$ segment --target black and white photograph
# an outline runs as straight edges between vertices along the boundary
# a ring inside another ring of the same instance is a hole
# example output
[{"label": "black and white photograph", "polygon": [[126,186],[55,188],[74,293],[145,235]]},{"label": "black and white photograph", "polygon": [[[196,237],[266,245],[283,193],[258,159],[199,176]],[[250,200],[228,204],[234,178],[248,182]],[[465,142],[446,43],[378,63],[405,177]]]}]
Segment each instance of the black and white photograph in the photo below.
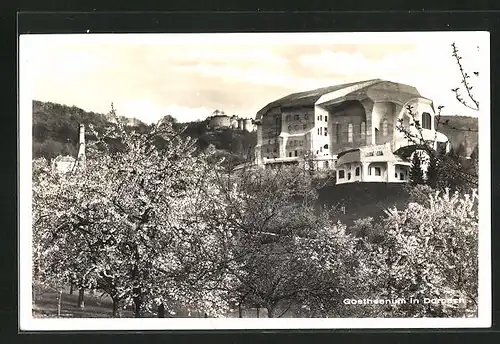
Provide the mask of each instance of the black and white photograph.
[{"label": "black and white photograph", "polygon": [[41,331],[66,330],[311,329],[490,327],[491,323],[490,40],[488,32],[442,31],[438,32],[352,32],[318,33],[22,34],[19,40],[19,175],[20,329]]}]

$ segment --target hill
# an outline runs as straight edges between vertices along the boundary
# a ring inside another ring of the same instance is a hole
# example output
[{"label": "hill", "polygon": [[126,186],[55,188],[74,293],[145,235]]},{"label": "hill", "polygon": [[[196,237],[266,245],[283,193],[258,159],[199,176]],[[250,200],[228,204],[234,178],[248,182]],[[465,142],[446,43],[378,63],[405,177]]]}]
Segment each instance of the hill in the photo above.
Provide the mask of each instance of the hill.
[{"label": "hill", "polygon": [[470,156],[475,147],[478,145],[478,118],[463,116],[441,116],[440,122],[438,130],[448,137],[452,146],[457,153],[462,156]]},{"label": "hill", "polygon": [[[79,136],[79,124],[92,124],[97,132],[102,133],[106,127],[113,124],[108,121],[108,115],[93,112],[89,112],[74,106],[70,106],[49,102],[35,101],[33,103],[33,121],[32,125],[33,135],[33,158],[43,157],[50,159],[60,155],[67,155],[76,156]],[[183,135],[197,139],[198,149],[205,150],[212,144],[216,150],[216,155],[225,158],[225,162],[229,167],[241,163],[254,156],[253,151],[256,141],[256,133],[251,133],[235,129],[225,129],[211,132],[204,121],[184,123],[177,123],[174,118],[170,117],[174,127],[181,131]],[[135,119],[133,125],[143,131],[149,130],[149,126]],[[87,132],[88,137],[92,135]]]}]

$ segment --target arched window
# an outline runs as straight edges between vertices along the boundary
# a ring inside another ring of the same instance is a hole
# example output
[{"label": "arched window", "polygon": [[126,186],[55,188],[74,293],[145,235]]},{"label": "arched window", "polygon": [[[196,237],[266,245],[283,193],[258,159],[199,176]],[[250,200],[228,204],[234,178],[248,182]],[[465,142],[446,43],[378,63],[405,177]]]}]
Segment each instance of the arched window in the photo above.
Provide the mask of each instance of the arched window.
[{"label": "arched window", "polygon": [[364,139],[366,134],[366,123],[363,121],[362,120],[360,127],[360,135],[361,139]]},{"label": "arched window", "polygon": [[324,149],[328,149],[328,144],[326,144],[322,147],[324,147]]},{"label": "arched window", "polygon": [[341,125],[337,123],[337,124],[334,125],[335,131],[335,143],[341,143]]},{"label": "arched window", "polygon": [[355,175],[358,176],[360,176],[360,167],[356,167],[355,171]]},{"label": "arched window", "polygon": [[422,115],[422,127],[425,129],[431,129],[431,115],[429,113],[425,112]]},{"label": "arched window", "polygon": [[353,127],[352,123],[349,123],[348,126],[348,142],[353,142]]},{"label": "arched window", "polygon": [[383,136],[387,136],[388,134],[388,124],[387,119],[384,119],[382,123],[382,134]]}]

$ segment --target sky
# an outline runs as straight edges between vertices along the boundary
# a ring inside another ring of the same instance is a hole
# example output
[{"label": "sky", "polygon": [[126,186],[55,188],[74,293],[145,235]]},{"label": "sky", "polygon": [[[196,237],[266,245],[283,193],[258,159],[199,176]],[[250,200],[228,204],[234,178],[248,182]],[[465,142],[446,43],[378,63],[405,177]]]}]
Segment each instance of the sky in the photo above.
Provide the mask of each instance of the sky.
[{"label": "sky", "polygon": [[291,93],[344,83],[377,78],[416,86],[422,96],[432,99],[436,105],[444,105],[443,115],[458,115],[478,116],[478,112],[470,110],[457,102],[451,89],[460,86],[460,72],[452,54],[451,42],[456,42],[465,69],[471,76],[474,96],[480,100],[481,112],[490,106],[481,106],[489,103],[489,35],[483,32],[430,32],[426,33],[366,33],[244,34],[113,34],[23,35],[20,39],[20,78],[21,97],[64,104],[100,113],[108,113],[112,102],[119,115],[137,118],[147,123],[154,122],[168,114],[182,122],[206,119],[216,109],[231,115],[254,118],[257,111],[270,102]]}]

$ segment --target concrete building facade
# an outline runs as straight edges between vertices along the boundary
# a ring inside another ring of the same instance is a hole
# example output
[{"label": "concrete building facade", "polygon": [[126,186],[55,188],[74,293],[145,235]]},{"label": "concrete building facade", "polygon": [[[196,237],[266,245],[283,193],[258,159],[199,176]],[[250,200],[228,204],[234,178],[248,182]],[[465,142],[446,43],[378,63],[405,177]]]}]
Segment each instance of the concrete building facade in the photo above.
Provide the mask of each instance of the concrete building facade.
[{"label": "concrete building facade", "polygon": [[407,180],[408,161],[394,154],[400,148],[413,145],[396,126],[400,123],[410,132],[420,135],[416,127],[416,121],[422,128],[421,132],[425,139],[434,149],[449,150],[448,138],[441,133],[435,131],[434,124],[435,111],[432,101],[420,95],[417,89],[411,86],[378,79],[370,80],[322,88],[290,95],[270,103],[258,112],[256,118],[257,129],[256,164],[261,167],[270,167],[279,164],[302,164],[312,161],[315,169],[337,170],[337,182],[372,181],[399,182]]}]

